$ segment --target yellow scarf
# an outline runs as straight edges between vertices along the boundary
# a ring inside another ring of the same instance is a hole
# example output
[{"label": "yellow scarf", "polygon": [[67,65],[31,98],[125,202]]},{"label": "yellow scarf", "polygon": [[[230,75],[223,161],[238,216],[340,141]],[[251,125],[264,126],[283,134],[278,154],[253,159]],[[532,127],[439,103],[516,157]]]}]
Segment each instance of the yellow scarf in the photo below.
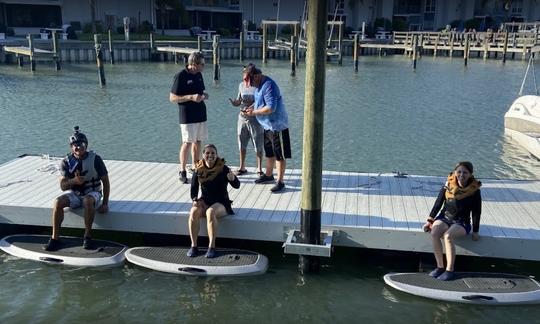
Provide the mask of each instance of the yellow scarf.
[{"label": "yellow scarf", "polygon": [[225,160],[221,158],[217,158],[216,162],[212,168],[207,167],[203,160],[199,160],[196,165],[196,171],[198,178],[200,184],[204,184],[205,182],[212,181],[215,177],[221,173],[225,165]]},{"label": "yellow scarf", "polygon": [[472,174],[467,186],[463,188],[459,187],[457,179],[454,174],[455,173],[450,173],[447,179],[445,195],[446,199],[453,199],[460,200],[470,196],[474,194],[481,186],[481,182],[476,180]]}]

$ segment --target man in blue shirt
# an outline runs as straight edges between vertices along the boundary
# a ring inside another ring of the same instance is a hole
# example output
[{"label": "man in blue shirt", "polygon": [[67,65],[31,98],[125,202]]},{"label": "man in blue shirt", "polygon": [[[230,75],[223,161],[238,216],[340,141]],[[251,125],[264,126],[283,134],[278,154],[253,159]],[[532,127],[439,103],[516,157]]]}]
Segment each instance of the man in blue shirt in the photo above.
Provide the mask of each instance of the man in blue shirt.
[{"label": "man in blue shirt", "polygon": [[255,116],[264,129],[264,147],[266,159],[266,173],[260,176],[254,183],[265,183],[274,182],[273,171],[274,163],[277,162],[277,182],[270,190],[273,192],[281,192],[285,187],[283,180],[286,167],[286,159],[291,158],[291,151],[288,127],[288,117],[279,88],[273,79],[261,73],[263,72],[253,64],[251,64],[245,69],[251,85],[256,88],[254,95],[254,102],[252,106],[247,108],[244,113],[247,116]]}]

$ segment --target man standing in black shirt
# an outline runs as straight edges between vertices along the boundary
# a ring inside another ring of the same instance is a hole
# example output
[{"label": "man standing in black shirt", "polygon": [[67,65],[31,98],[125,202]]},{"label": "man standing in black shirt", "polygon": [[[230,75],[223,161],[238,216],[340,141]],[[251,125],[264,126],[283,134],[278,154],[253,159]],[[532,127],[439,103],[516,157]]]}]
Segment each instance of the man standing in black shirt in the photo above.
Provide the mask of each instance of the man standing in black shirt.
[{"label": "man standing in black shirt", "polygon": [[173,85],[170,92],[170,102],[177,103],[179,108],[179,120],[182,137],[182,142],[179,153],[180,168],[179,177],[181,183],[187,183],[187,174],[186,169],[188,153],[191,148],[192,163],[193,167],[200,158],[201,141],[206,140],[208,136],[206,106],[204,100],[208,99],[208,94],[204,92],[205,88],[202,73],[205,64],[204,55],[200,52],[194,52],[189,55],[187,67],[175,75]]}]

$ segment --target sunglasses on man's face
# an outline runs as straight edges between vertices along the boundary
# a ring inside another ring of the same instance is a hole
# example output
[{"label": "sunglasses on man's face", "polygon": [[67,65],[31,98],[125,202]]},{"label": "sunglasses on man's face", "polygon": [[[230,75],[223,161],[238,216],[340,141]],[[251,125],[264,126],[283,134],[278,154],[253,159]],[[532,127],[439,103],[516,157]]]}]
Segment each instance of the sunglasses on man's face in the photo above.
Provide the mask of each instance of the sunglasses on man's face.
[{"label": "sunglasses on man's face", "polygon": [[72,144],[71,144],[74,150],[78,151],[79,150],[82,148],[86,148],[85,147],[83,143],[74,143]]}]

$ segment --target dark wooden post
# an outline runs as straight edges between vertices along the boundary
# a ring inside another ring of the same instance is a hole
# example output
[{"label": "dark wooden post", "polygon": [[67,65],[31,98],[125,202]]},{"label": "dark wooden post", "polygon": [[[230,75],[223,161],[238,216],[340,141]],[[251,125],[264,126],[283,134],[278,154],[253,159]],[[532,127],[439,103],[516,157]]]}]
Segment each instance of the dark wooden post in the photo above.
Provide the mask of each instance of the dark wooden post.
[{"label": "dark wooden post", "polygon": [[[109,54],[110,62],[113,66],[115,63],[113,46],[112,45],[112,36],[110,28],[108,31],[108,36]],[[153,51],[153,40],[152,33],[150,33],[150,57],[152,57]]]},{"label": "dark wooden post", "polygon": [[470,41],[470,37],[469,33],[465,33],[465,37],[464,54],[463,52],[464,58],[464,64],[466,67],[468,63],[469,53]]},{"label": "dark wooden post", "polygon": [[342,65],[342,58],[343,54],[342,50],[343,38],[343,24],[339,24],[338,33],[338,64],[341,65]]},{"label": "dark wooden post", "polygon": [[199,52],[202,52],[203,46],[203,41],[202,36],[198,36],[197,41],[197,48]]},{"label": "dark wooden post", "polygon": [[[321,216],[322,165],[323,155],[323,138],[325,79],[325,48],[327,24],[327,0],[308,0],[308,19],[307,32],[308,46],[306,60],[306,72],[304,118],[303,151],[302,175],[301,228],[301,239],[303,243],[312,244],[320,244]],[[320,268],[320,257],[300,255],[299,260],[299,268],[302,273],[318,272]]]},{"label": "dark wooden post", "polygon": [[102,48],[101,44],[99,40],[99,36],[98,34],[94,34],[94,44],[96,55],[96,61],[97,65],[100,84],[101,86],[105,86],[106,85],[106,81],[104,72]]},{"label": "dark wooden post", "polygon": [[267,24],[263,23],[263,33],[262,38],[263,36],[262,45],[262,62],[265,63],[267,62],[267,41],[268,43],[267,34]]},{"label": "dark wooden post", "polygon": [[485,60],[488,58],[489,54],[489,48],[490,34],[489,32],[485,32],[484,35],[484,48],[483,59]]},{"label": "dark wooden post", "polygon": [[413,70],[417,69],[416,68],[417,62],[417,43],[418,39],[417,35],[413,35],[412,38],[412,50],[413,66]]},{"label": "dark wooden post", "polygon": [[291,72],[290,76],[295,76],[296,74],[296,63],[297,59],[295,53],[296,55],[296,50],[295,52],[297,40],[298,39],[297,36],[293,35],[292,37],[291,35],[291,45],[290,54]]},{"label": "dark wooden post", "polygon": [[296,41],[294,45],[293,46],[295,58],[295,63],[297,67],[299,63],[299,51],[300,37],[299,33],[300,27],[299,23],[295,23],[294,25],[293,34],[296,38]]},{"label": "dark wooden post", "polygon": [[244,42],[245,34],[244,32],[240,32],[239,41],[240,48],[239,49],[239,60],[242,61],[243,61],[244,57],[244,46],[245,46]]},{"label": "dark wooden post", "polygon": [[28,34],[27,39],[28,39],[30,54],[29,56],[30,60],[30,67],[31,71],[35,71],[36,67],[36,62],[34,56],[34,51],[33,38],[31,34]]},{"label": "dark wooden post", "polygon": [[451,32],[450,35],[450,45],[449,56],[451,57],[453,56],[454,42],[456,33],[455,32]]},{"label": "dark wooden post", "polygon": [[55,30],[52,32],[53,48],[53,60],[55,64],[55,68],[57,71],[61,69],[60,65],[59,48],[59,43],[58,36]]},{"label": "dark wooden post", "polygon": [[354,37],[353,47],[353,51],[354,69],[356,73],[358,70],[358,52],[359,40],[358,33],[356,33]]},{"label": "dark wooden post", "polygon": [[214,74],[214,79],[215,81],[219,80],[220,74],[220,63],[219,42],[219,35],[214,35],[213,38],[213,54]]},{"label": "dark wooden post", "polygon": [[505,31],[504,38],[503,49],[502,58],[504,64],[506,61],[506,56],[508,44],[509,32],[507,31]]}]

